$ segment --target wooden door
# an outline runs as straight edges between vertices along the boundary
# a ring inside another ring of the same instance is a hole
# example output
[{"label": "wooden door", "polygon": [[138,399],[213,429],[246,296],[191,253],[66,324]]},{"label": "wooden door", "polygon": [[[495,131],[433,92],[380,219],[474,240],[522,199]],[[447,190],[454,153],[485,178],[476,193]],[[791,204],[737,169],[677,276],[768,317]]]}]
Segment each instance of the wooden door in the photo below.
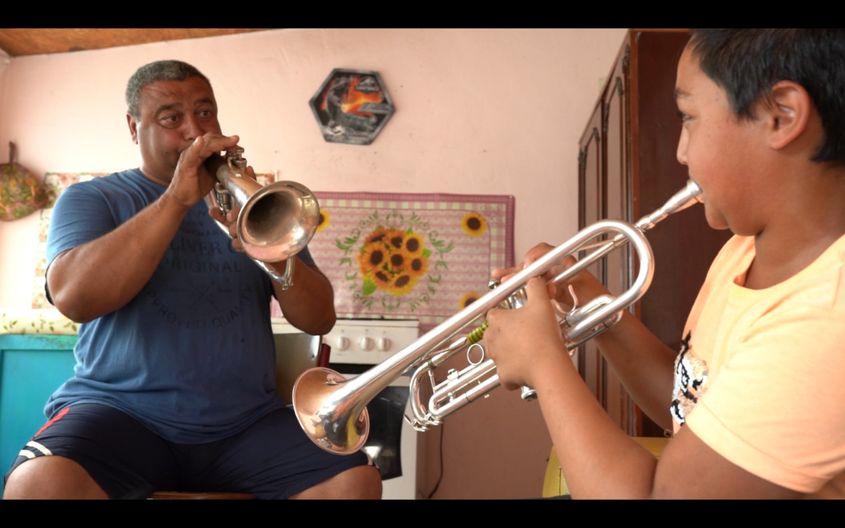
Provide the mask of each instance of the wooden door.
[{"label": "wooden door", "polygon": [[[602,127],[603,109],[600,103],[594,111],[586,130],[579,143],[579,219],[579,229],[591,224],[605,217],[604,196],[604,157]],[[602,402],[604,393],[602,359],[596,346],[592,341],[588,341],[578,349],[577,363],[580,374],[597,399]],[[599,261],[586,269],[600,280],[604,281],[604,261]]]},{"label": "wooden door", "polygon": [[[632,221],[653,211],[685,185],[688,178],[687,168],[678,162],[676,152],[681,126],[674,100],[674,90],[677,62],[688,39],[688,32],[684,30],[632,30],[628,41],[631,45],[629,81],[631,164]],[[730,235],[729,231],[716,231],[707,226],[703,208],[696,206],[668,218],[646,234],[653,250],[655,261],[654,277],[650,288],[639,304],[638,315],[647,328],[671,348],[678,350],[687,316],[712,260]],[[664,432],[652,421],[641,415],[637,435],[660,436]]]},{"label": "wooden door", "polygon": [[[633,222],[660,206],[676,191],[682,188],[688,176],[686,168],[677,161],[675,153],[680,129],[673,98],[676,64],[689,37],[686,30],[631,30],[613,66],[611,74],[580,141],[579,162],[580,206],[579,227],[583,228],[601,219],[620,219]],[[672,217],[647,233],[655,258],[655,275],[649,291],[630,311],[665,343],[674,349],[680,343],[685,320],[711,261],[731,233],[714,231],[707,226],[702,208],[695,208]],[[581,375],[615,423],[630,435],[660,435],[663,431],[637,407],[592,343],[588,342],[579,351],[578,364]],[[634,262],[629,247],[612,253],[588,269],[615,294],[623,292],[633,280]]]},{"label": "wooden door", "polygon": [[[613,70],[603,101],[603,132],[605,152],[605,203],[607,219],[630,221],[630,178],[628,144],[627,79],[629,48],[626,44],[621,52]],[[602,402],[612,420],[629,434],[634,434],[635,422],[632,418],[633,408],[632,400],[613,370],[606,361],[602,358],[602,371],[604,391]],[[625,291],[632,282],[632,275],[629,246],[626,245],[607,255],[605,262],[606,268],[604,284],[612,294],[618,295]]]}]

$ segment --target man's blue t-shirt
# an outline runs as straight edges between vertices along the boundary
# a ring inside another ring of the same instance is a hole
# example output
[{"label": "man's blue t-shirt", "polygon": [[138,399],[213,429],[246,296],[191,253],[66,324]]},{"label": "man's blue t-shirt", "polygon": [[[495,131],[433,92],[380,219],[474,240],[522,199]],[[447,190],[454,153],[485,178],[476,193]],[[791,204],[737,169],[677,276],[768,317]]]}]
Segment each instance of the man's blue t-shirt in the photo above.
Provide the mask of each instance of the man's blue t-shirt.
[{"label": "man's blue t-shirt", "polygon": [[[56,390],[44,408],[48,418],[70,403],[95,402],[113,406],[131,415],[168,440],[180,443],[202,443],[220,439],[241,431],[266,414],[284,405],[275,390],[275,356],[270,320],[271,281],[246,255],[231,250],[230,240],[209,215],[206,204],[202,200],[188,212],[154,274],[138,295],[122,308],[81,325],[75,350],[76,364],[73,377]],[[53,212],[48,238],[47,261],[51,263],[58,254],[111,232],[160,197],[166,188],[146,178],[139,169],[130,170],[70,186],[60,197]],[[299,254],[308,265],[314,265],[306,249]],[[102,281],[114,280],[104,275]]]}]

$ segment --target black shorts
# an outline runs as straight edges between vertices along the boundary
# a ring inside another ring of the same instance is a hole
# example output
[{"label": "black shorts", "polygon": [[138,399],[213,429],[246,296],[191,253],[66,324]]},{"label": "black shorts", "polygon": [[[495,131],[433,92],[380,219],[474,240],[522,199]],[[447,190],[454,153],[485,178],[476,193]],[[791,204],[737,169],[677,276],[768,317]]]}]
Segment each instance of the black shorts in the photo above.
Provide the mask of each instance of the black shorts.
[{"label": "black shorts", "polygon": [[353,467],[369,464],[368,457],[361,451],[349,456],[334,455],[319,448],[303,433],[290,407],[281,409],[267,415],[242,432],[225,439],[203,444],[181,444],[168,442],[125,413],[106,405],[94,404],[73,404],[63,409],[33,436],[32,440],[26,444],[6,475],[6,479],[17,466],[33,457],[54,455],[69,458],[81,465],[110,498],[145,498],[155,491],[246,492],[262,499],[283,499],[309,488]]}]

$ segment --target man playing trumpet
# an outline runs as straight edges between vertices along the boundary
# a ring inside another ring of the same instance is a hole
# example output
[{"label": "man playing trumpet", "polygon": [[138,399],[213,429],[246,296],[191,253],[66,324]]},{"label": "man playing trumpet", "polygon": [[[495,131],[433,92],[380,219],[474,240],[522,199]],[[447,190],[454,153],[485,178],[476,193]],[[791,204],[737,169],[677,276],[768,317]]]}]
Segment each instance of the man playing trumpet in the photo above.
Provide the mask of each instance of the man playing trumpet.
[{"label": "man playing trumpet", "polygon": [[[56,307],[70,319],[82,323],[76,350],[75,374],[50,397],[44,410],[50,420],[34,435],[8,473],[4,498],[144,498],[157,489],[247,492],[259,498],[380,498],[380,475],[362,452],[343,457],[324,453],[304,436],[293,415],[275,392],[274,347],[269,318],[270,296],[275,296],[290,323],[313,336],[327,333],[335,323],[332,287],[305,249],[297,255],[292,287],[284,291],[242,253],[239,240],[230,241],[213,220],[232,225],[233,213],[226,219],[202,203],[215,181],[203,163],[211,156],[236,145],[239,136],[223,136],[219,125],[215,98],[209,80],[193,66],[179,61],[158,61],[139,68],[127,84],[127,121],[132,139],[140,148],[142,166],[69,187],[55,206],[48,241],[47,294]],[[282,274],[286,262],[271,264]]]}]

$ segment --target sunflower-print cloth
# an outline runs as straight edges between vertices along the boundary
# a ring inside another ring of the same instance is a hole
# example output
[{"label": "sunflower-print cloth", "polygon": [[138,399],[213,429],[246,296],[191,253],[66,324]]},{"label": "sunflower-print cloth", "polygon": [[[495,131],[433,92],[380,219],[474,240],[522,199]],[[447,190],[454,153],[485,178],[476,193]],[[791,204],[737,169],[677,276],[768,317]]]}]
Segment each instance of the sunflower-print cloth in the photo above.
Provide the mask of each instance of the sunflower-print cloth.
[{"label": "sunflower-print cloth", "polygon": [[46,309],[16,310],[6,310],[0,311],[0,334],[43,334],[76,335],[79,325],[65,317],[53,307]]},{"label": "sunflower-print cloth", "polygon": [[[514,265],[513,239],[514,201],[513,196],[397,193],[345,193],[316,191],[322,217],[317,232],[308,247],[312,257],[334,286],[336,310],[339,317],[418,319],[422,330],[430,329],[486,293],[491,269]],[[274,317],[282,315],[274,303]]]},{"label": "sunflower-print cloth", "polygon": [[[515,202],[514,196],[398,193],[348,193],[315,191],[323,217],[309,247],[312,257],[334,286],[336,311],[339,317],[418,319],[422,331],[432,328],[488,291],[487,286],[491,269],[512,266],[514,262],[513,234]],[[44,296],[44,282],[47,263],[44,258],[53,202],[40,212],[38,259],[33,276],[32,309],[55,310]],[[96,172],[66,173],[49,172],[43,181],[55,199],[70,185],[104,175]],[[279,180],[274,173],[263,172],[255,175],[261,186]],[[273,318],[282,318],[282,312],[274,299],[271,308]]]}]

